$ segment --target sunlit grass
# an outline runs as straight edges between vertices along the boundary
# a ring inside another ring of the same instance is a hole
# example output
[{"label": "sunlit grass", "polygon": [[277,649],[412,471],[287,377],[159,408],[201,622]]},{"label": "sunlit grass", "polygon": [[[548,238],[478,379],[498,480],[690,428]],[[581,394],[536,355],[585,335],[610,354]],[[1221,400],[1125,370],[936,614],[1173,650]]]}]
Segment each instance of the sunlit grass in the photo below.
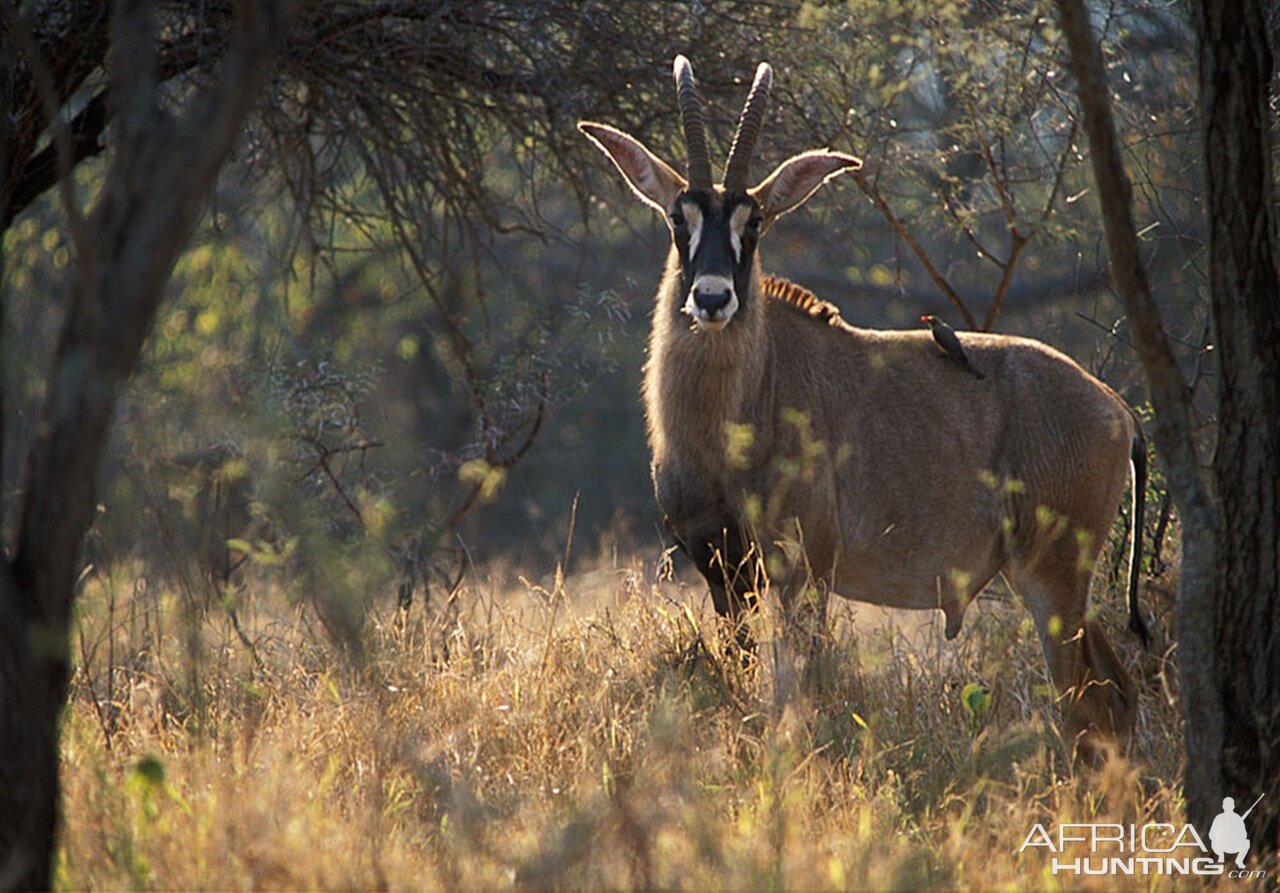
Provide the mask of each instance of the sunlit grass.
[{"label": "sunlit grass", "polygon": [[[1067,770],[1044,663],[1024,610],[1015,602],[992,597],[972,608],[957,642],[942,641],[940,617],[833,606],[830,643],[798,688],[779,685],[779,655],[766,617],[758,667],[728,657],[700,585],[657,581],[638,560],[539,585],[476,575],[448,610],[418,606],[406,625],[390,611],[370,617],[366,653],[358,664],[328,641],[308,608],[292,607],[282,591],[249,589],[238,618],[255,647],[251,653],[216,605],[200,620],[196,657],[185,599],[156,585],[140,593],[123,569],[86,587],[76,647],[89,662],[76,675],[64,733],[65,827],[58,882],[68,888],[681,888],[896,889],[925,887],[1017,890],[1052,886],[1115,889],[1115,879],[1054,879],[1044,855],[1017,852],[1035,821],[1181,822],[1175,675],[1158,645],[1145,655],[1125,632],[1121,597],[1100,599],[1104,623],[1144,690],[1136,758],[1081,777]],[[963,706],[977,683],[991,692],[978,711]]]}]

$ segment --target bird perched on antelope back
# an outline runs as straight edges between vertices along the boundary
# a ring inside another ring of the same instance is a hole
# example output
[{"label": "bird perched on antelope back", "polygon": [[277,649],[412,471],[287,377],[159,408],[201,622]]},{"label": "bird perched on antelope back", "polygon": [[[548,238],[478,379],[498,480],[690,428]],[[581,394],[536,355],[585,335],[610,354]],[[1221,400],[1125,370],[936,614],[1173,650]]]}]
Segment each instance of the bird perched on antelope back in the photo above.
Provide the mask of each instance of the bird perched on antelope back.
[{"label": "bird perched on antelope back", "polygon": [[921,315],[920,320],[929,325],[935,342],[942,348],[949,357],[957,362],[979,379],[984,379],[986,375],[972,365],[964,351],[958,337],[950,326],[934,315]]}]

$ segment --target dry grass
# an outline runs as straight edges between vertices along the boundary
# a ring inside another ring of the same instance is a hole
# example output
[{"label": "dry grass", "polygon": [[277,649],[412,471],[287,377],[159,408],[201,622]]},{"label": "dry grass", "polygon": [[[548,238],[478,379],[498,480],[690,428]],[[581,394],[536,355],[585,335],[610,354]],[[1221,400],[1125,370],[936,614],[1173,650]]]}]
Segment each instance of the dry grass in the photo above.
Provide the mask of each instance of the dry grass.
[{"label": "dry grass", "polygon": [[[1103,599],[1102,618],[1144,688],[1138,757],[1085,777],[1066,774],[1043,660],[1022,607],[998,598],[975,605],[957,642],[944,643],[935,617],[833,606],[832,639],[802,694],[780,699],[769,646],[758,669],[727,659],[703,589],[694,583],[658,582],[638,562],[540,586],[484,580],[461,594],[452,611],[433,611],[398,629],[391,614],[372,618],[367,652],[358,666],[313,629],[310,609],[289,608],[281,592],[260,591],[240,613],[260,665],[216,609],[201,622],[197,662],[177,596],[158,587],[107,603],[129,574],[91,583],[83,598],[81,632],[87,665],[77,674],[64,732],[65,832],[58,881],[69,888],[548,888],[1026,889],[1076,883],[1049,875],[1046,857],[1016,852],[1035,821],[1181,821],[1176,683],[1158,644],[1146,655],[1125,632],[1120,597]],[[990,686],[992,705],[975,723],[962,707],[960,690],[975,680]],[[1092,888],[1115,889],[1114,879],[1098,879]]]}]

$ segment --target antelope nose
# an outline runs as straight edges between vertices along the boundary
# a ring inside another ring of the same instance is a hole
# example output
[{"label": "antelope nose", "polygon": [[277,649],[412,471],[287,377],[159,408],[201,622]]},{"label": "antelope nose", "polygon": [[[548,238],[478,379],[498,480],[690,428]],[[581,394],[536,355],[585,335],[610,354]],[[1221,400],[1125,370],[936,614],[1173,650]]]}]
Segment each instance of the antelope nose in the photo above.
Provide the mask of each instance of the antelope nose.
[{"label": "antelope nose", "polygon": [[721,311],[729,304],[731,297],[731,290],[727,288],[721,289],[707,289],[697,288],[694,293],[694,302],[697,308],[709,316],[713,316]]}]

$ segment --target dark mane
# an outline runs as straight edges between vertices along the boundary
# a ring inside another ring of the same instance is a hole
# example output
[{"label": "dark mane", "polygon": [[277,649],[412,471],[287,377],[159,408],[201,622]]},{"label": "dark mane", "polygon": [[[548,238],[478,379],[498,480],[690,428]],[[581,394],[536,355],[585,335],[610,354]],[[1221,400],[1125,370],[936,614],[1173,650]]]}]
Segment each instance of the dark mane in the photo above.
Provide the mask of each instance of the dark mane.
[{"label": "dark mane", "polygon": [[814,319],[833,325],[837,325],[842,322],[839,309],[834,304],[821,300],[811,291],[782,277],[766,274],[763,278],[762,287],[765,295],[769,298],[781,301],[798,309]]}]

